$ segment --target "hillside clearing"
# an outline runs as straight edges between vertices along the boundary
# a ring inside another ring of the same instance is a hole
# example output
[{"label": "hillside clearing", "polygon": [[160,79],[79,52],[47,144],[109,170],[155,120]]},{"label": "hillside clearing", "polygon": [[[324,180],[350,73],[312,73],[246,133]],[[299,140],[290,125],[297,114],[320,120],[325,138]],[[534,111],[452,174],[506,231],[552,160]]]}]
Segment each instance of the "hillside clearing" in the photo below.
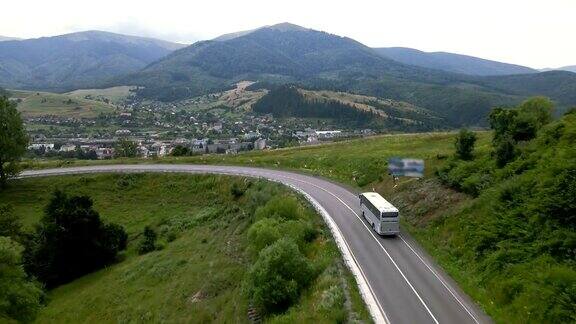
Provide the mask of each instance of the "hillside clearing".
[{"label": "hillside clearing", "polygon": [[65,94],[61,94],[42,92],[21,91],[11,91],[12,97],[18,101],[17,109],[21,112],[24,117],[54,116],[72,118],[93,118],[97,117],[101,114],[109,114],[115,112],[116,108],[112,105],[103,102],[70,96]]}]

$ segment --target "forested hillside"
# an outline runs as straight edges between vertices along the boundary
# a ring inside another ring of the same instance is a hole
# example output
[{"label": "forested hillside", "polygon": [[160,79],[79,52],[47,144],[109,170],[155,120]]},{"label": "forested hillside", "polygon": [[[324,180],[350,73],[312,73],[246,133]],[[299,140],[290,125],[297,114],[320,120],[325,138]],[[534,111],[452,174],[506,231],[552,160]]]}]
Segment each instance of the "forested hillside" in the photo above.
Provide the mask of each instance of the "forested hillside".
[{"label": "forested hillside", "polygon": [[88,31],[43,38],[0,42],[0,85],[12,88],[55,91],[94,86],[115,77],[140,70],[150,63],[168,54],[183,45],[154,39],[116,34],[98,31]]},{"label": "forested hillside", "polygon": [[[326,92],[318,92],[302,90],[292,85],[283,85],[272,89],[261,99],[252,106],[254,112],[262,114],[270,114],[278,118],[286,118],[291,117],[325,119],[332,120],[337,126],[345,128],[375,128],[380,130],[397,131],[422,131],[442,128],[442,120],[431,113],[402,103],[387,104],[374,98],[370,100],[366,97],[361,97],[370,101],[359,103],[354,101],[355,97],[349,94],[341,93],[339,98],[337,94]],[[352,98],[346,100],[343,98]]]}]

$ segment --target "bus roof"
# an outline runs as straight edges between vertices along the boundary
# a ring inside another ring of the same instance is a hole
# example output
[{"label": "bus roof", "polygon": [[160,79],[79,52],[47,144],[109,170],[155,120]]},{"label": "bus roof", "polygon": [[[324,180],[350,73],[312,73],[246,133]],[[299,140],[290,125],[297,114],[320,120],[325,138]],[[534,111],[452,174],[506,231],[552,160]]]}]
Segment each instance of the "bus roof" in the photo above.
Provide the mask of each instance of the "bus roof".
[{"label": "bus roof", "polygon": [[379,194],[375,192],[366,192],[361,194],[381,212],[398,212],[398,209],[385,199]]}]

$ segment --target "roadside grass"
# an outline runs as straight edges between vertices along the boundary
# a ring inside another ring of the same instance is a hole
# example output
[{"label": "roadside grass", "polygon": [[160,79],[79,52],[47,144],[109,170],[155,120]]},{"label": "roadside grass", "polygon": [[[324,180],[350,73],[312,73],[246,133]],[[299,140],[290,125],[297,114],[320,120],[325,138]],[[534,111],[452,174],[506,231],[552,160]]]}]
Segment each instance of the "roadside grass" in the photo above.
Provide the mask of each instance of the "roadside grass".
[{"label": "roadside grass", "polygon": [[65,94],[60,94],[43,92],[23,91],[18,90],[16,91],[11,91],[13,97],[23,100],[18,103],[17,109],[21,112],[24,117],[36,117],[52,115],[62,117],[87,118],[93,118],[97,117],[102,113],[112,113],[116,110],[114,106],[103,102],[70,96]]},{"label": "roadside grass", "polygon": [[[441,164],[446,157],[453,153],[454,131],[445,133],[428,133],[384,135],[320,145],[281,149],[266,151],[252,151],[236,155],[227,155],[217,154],[186,157],[170,157],[155,159],[119,159],[99,161],[61,160],[28,160],[22,166],[29,169],[102,164],[155,163],[176,163],[239,165],[258,167],[269,167],[297,171],[328,178],[359,188],[369,188],[378,183],[391,181],[387,168],[387,160],[391,157],[416,158],[424,159],[426,163],[425,176],[432,176],[436,167]],[[477,152],[488,152],[491,138],[490,132],[478,132]]]},{"label": "roadside grass", "polygon": [[[30,230],[40,218],[53,190],[60,189],[73,194],[86,194],[93,198],[95,207],[105,222],[113,222],[124,226],[129,236],[128,248],[118,263],[50,291],[47,305],[37,318],[38,323],[162,322],[209,322],[248,323],[249,301],[243,289],[244,279],[254,259],[246,250],[249,243],[246,232],[254,220],[254,211],[274,197],[296,198],[306,220],[311,223],[319,234],[302,249],[305,255],[318,272],[314,280],[302,293],[297,302],[284,313],[266,317],[265,322],[278,323],[295,322],[310,322],[329,323],[351,319],[366,323],[371,320],[350,272],[345,267],[338,250],[322,220],[303,198],[282,185],[261,180],[211,175],[161,174],[99,174],[14,180],[0,196],[0,203],[14,206],[14,212],[24,220],[26,229]],[[158,232],[161,249],[144,255],[138,255],[137,246],[144,226],[150,226]],[[241,196],[233,195],[233,187],[247,188]]]}]

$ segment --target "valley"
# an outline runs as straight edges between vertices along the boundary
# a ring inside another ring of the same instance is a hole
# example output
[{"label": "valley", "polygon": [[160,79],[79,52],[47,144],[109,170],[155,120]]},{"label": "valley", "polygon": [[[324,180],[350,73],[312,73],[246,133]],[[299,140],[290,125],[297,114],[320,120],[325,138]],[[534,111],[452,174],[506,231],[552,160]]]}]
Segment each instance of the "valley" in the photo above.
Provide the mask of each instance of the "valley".
[{"label": "valley", "polygon": [[[100,6],[81,13],[60,19],[68,25],[39,31],[40,18],[24,28],[10,16],[0,23],[12,37],[0,36],[0,310],[0,323],[188,322],[193,323],[576,323],[576,74],[570,61],[558,59],[572,49],[544,31],[559,27],[543,17],[518,23],[517,11],[500,4],[485,17],[473,11],[454,17],[436,4],[398,24],[390,4],[347,4],[345,16],[338,16],[339,4],[331,4],[339,35],[324,30],[330,23],[268,24],[277,14],[262,6],[266,19],[255,19],[248,3],[225,7],[235,16],[214,18],[221,9],[201,10],[205,4],[175,5],[182,13],[165,13],[165,7],[142,4],[129,10],[96,14]],[[555,70],[483,58],[515,58],[524,63],[534,62],[545,55]],[[298,0],[282,9],[288,17],[302,15]],[[326,21],[327,11],[308,4],[315,21]],[[362,6],[386,14],[376,20],[369,11],[348,16]],[[505,28],[491,29],[505,15]],[[539,36],[524,37],[528,30],[538,30]],[[135,15],[143,10],[151,10],[148,16]]]}]

